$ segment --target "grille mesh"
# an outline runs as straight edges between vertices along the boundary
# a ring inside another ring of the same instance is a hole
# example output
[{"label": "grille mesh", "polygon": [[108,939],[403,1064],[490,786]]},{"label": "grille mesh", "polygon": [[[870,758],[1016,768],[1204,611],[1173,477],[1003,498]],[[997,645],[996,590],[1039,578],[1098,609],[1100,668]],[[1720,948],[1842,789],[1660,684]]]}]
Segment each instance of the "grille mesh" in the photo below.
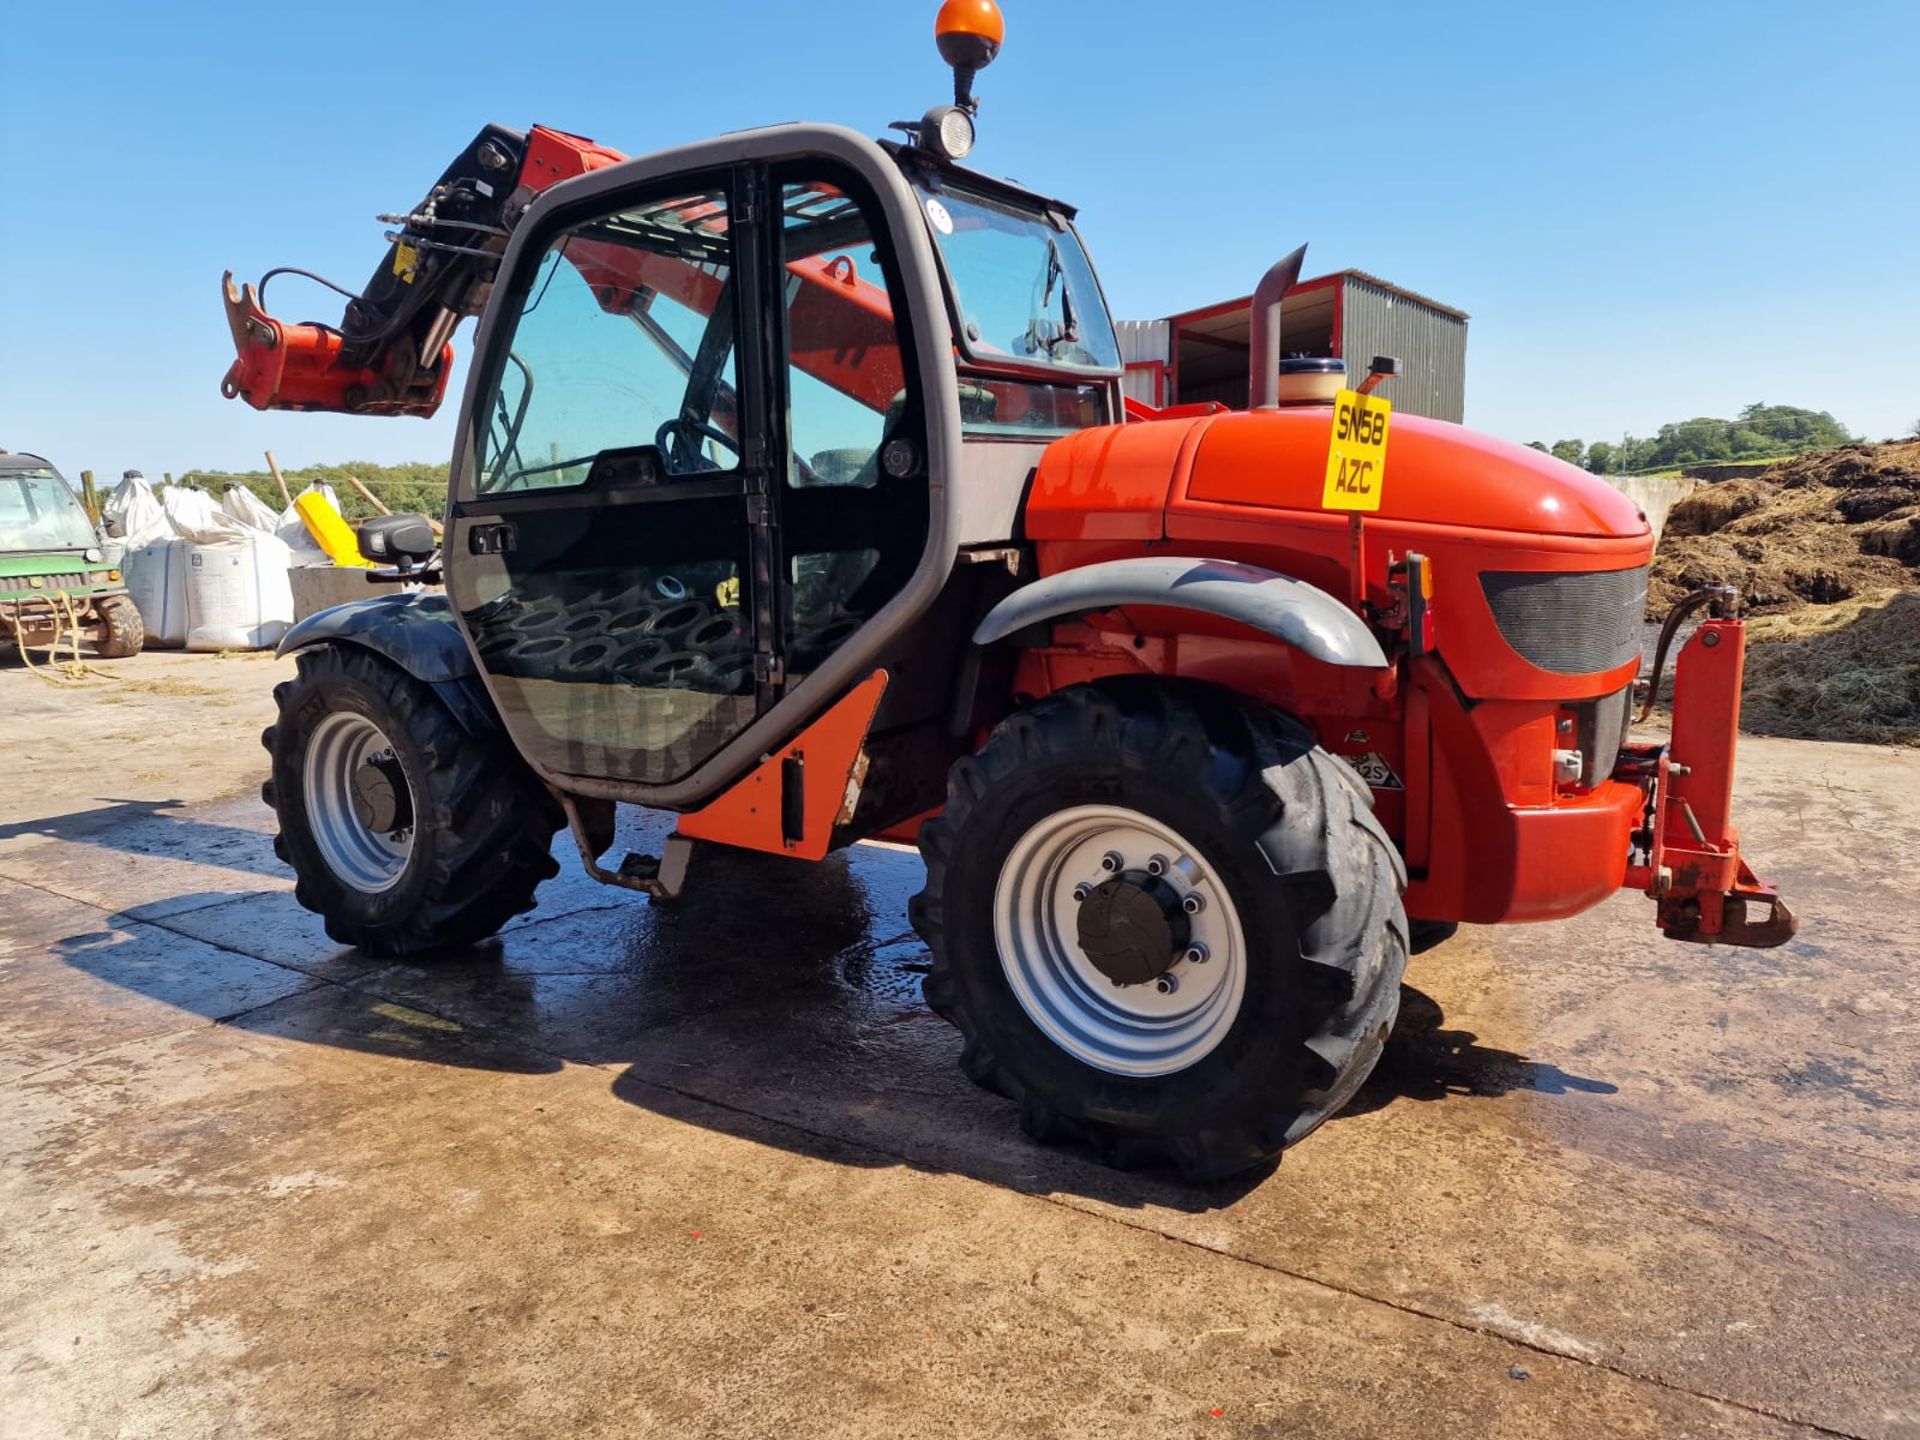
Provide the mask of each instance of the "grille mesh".
[{"label": "grille mesh", "polygon": [[1631,570],[1600,572],[1483,572],[1482,587],[1502,635],[1520,655],[1534,665],[1557,674],[1580,675],[1609,671],[1635,659],[1642,651],[1648,569],[1644,567]]}]

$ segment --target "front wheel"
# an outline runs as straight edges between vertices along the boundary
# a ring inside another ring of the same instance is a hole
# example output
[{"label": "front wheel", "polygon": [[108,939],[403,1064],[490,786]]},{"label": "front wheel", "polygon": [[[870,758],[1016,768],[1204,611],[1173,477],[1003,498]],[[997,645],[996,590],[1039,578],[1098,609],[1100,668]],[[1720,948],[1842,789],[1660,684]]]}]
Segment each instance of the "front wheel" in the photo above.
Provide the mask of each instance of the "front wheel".
[{"label": "front wheel", "polygon": [[1204,688],[1129,680],[1063,690],[1002,723],[979,754],[954,766],[946,811],[920,834],[929,877],[912,915],[934,958],[925,986],[928,1002],[964,1035],[963,1066],[976,1082],[1018,1101],[1022,1126],[1038,1140],[1081,1139],[1116,1166],[1171,1163],[1196,1182],[1218,1178],[1270,1160],[1342,1106],[1372,1070],[1394,1021],[1408,948],[1403,866],[1358,778],[1294,720]]},{"label": "front wheel", "polygon": [[329,937],[377,956],[396,957],[470,945],[533,906],[536,886],[559,871],[549,849],[563,815],[505,739],[476,736],[461,726],[429,687],[373,653],[355,646],[321,645],[299,652],[297,677],[275,688],[281,718],[261,736],[273,766],[261,795],[279,816],[275,853],[296,870],[298,903],[322,916]]},{"label": "front wheel", "polygon": [[144,646],[144,624],[142,616],[129,594],[109,595],[96,603],[103,627],[95,646],[98,656],[110,659],[126,658],[139,654]]}]

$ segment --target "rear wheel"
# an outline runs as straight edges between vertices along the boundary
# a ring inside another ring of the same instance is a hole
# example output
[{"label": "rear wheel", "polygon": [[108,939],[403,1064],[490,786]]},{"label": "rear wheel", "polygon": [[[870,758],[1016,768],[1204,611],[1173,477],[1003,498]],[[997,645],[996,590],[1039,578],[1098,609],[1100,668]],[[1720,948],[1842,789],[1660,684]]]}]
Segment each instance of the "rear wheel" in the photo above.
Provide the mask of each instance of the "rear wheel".
[{"label": "rear wheel", "polygon": [[1293,720],[1206,689],[1127,680],[1064,690],[1002,723],[979,754],[954,766],[945,813],[921,830],[928,888],[913,903],[913,921],[933,952],[926,997],[964,1036],[963,1066],[976,1082],[1019,1101],[1022,1126],[1038,1140],[1085,1139],[1108,1164],[1173,1163],[1191,1180],[1213,1180],[1271,1159],[1341,1107],[1371,1071],[1395,1018],[1408,945],[1400,855],[1375,820],[1366,788]]},{"label": "rear wheel", "polygon": [[261,791],[281,821],[274,849],[297,872],[297,901],[324,918],[329,937],[378,956],[401,956],[470,945],[533,906],[537,884],[559,871],[549,849],[563,818],[558,806],[504,739],[475,736],[460,726],[428,686],[360,647],[323,645],[299,652],[297,677],[275,689],[281,717],[261,737],[272,758],[272,775]]},{"label": "rear wheel", "polygon": [[141,614],[129,595],[109,595],[96,603],[104,630],[95,646],[98,656],[111,659],[126,658],[140,653],[144,644],[144,624]]}]

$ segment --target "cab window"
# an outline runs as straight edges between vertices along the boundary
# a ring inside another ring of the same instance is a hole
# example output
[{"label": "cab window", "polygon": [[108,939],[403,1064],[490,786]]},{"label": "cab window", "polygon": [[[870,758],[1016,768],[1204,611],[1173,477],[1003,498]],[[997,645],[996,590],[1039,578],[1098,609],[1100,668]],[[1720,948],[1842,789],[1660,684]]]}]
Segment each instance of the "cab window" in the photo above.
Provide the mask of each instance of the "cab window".
[{"label": "cab window", "polygon": [[667,476],[733,470],[739,463],[731,253],[726,198],[707,191],[665,199],[588,222],[557,235],[533,273],[495,395],[486,413],[478,491],[491,495],[584,485],[595,459],[604,452],[654,446]]},{"label": "cab window", "polygon": [[900,440],[918,455],[924,434],[906,340],[898,321],[883,228],[874,224],[872,206],[848,183],[811,177],[784,179],[780,186],[785,327],[785,384],[788,451],[783,501],[786,576],[783,622],[791,674],[811,672],[903,587],[922,555],[928,527],[928,493],[921,464],[891,476],[882,458],[890,442]]}]

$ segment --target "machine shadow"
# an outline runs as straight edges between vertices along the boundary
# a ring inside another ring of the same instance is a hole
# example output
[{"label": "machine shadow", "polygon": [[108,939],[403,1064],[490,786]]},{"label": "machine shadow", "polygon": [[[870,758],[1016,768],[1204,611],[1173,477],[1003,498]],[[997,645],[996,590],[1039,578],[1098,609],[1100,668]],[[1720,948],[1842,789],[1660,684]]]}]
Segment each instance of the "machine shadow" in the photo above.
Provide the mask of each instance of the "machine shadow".
[{"label": "machine shadow", "polygon": [[[424,1064],[538,1074],[586,1064],[615,1071],[611,1092],[627,1103],[679,1121],[838,1164],[958,1174],[1022,1192],[1080,1195],[1112,1205],[1202,1212],[1233,1204],[1267,1177],[1258,1170],[1214,1186],[1191,1187],[1167,1172],[1114,1172],[1081,1147],[1040,1147],[1021,1135],[1012,1103],[973,1087],[960,1073],[958,1037],[921,999],[928,955],[903,918],[922,874],[917,856],[863,846],[815,865],[718,848],[702,854],[683,900],[659,907],[590,886],[558,881],[550,919],[538,912],[472,951],[395,964],[336,947],[285,891],[246,897],[126,931],[69,936],[56,947],[67,963],[98,979],[251,1033]],[[1473,1034],[1445,1029],[1441,1008],[1421,991],[1404,989],[1400,1026],[1377,1071],[1345,1113],[1363,1113],[1402,1098],[1428,1100],[1520,1090],[1610,1092],[1614,1087],[1476,1043]]]},{"label": "machine shadow", "polygon": [[1611,1095],[1619,1088],[1610,1082],[1576,1075],[1511,1051],[1480,1045],[1474,1032],[1445,1028],[1445,1013],[1434,997],[1403,983],[1398,1023],[1375,1070],[1337,1119],[1367,1114],[1401,1099],[1430,1102],[1468,1096],[1494,1098],[1520,1090],[1552,1095],[1572,1093]]},{"label": "machine shadow", "polygon": [[257,831],[209,820],[193,812],[180,800],[140,801],[100,797],[104,802],[100,808],[55,817],[0,825],[0,844],[21,837],[41,837],[123,854],[170,861],[185,861],[281,879],[289,873],[273,854],[270,836]]}]

